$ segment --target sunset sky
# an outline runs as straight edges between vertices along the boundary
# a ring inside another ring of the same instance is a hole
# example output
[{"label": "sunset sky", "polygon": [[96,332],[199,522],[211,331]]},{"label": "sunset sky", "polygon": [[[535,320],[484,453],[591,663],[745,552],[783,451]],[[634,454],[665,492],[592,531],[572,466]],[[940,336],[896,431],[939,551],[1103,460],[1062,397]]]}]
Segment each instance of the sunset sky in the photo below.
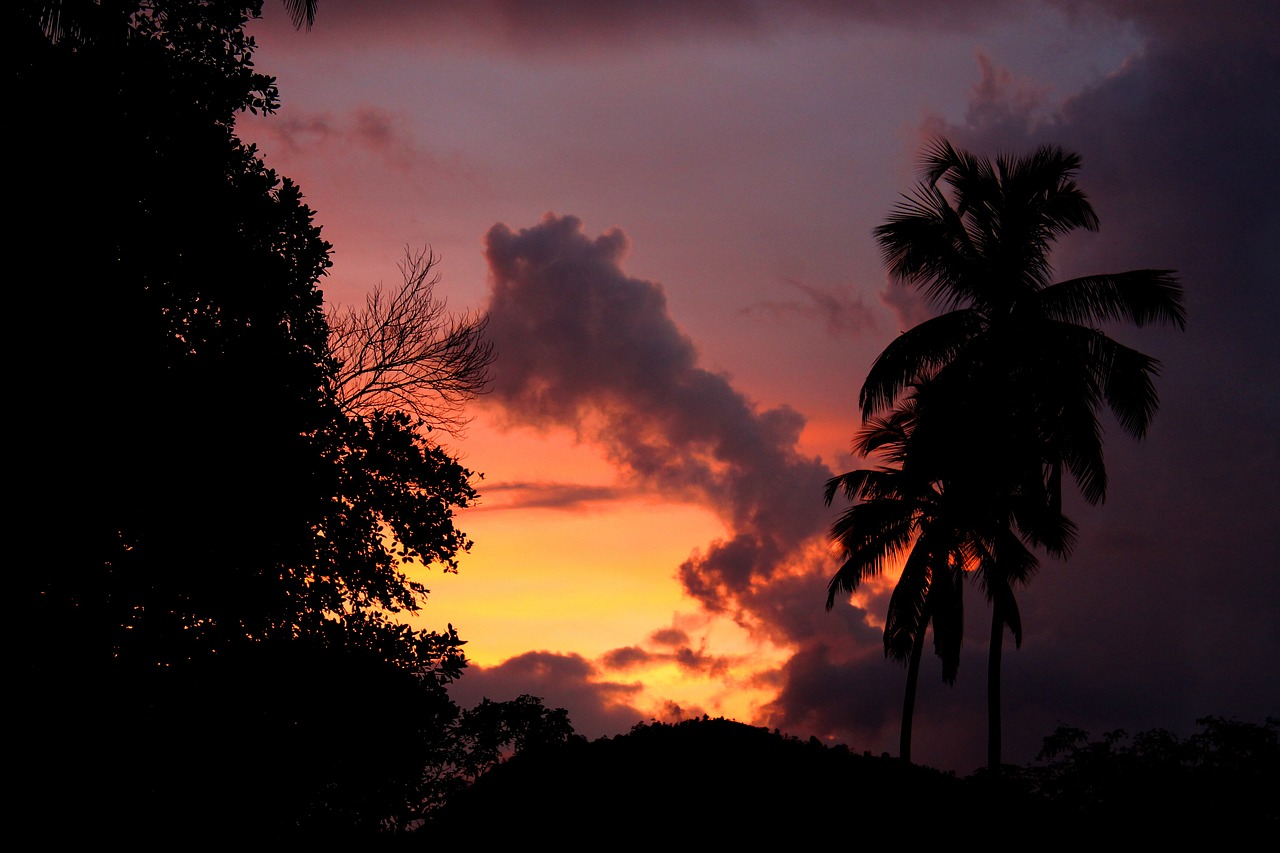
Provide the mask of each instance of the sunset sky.
[{"label": "sunset sky", "polygon": [[[781,2],[321,2],[314,30],[295,33],[280,2],[266,2],[256,66],[279,79],[282,110],[238,125],[274,168],[298,182],[334,248],[327,300],[353,304],[374,284],[397,285],[404,248],[434,250],[450,308],[488,311],[498,354],[493,392],[474,406],[466,436],[440,438],[479,473],[480,504],[459,519],[475,544],[456,575],[426,573],[432,594],[415,625],[459,629],[472,665],[452,692],[461,705],[531,693],[567,710],[580,734],[618,734],[641,720],[721,715],[877,752],[895,751],[905,669],[884,660],[880,630],[893,577],[826,613],[825,585],[838,565],[824,534],[842,507],[822,505],[823,481],[863,463],[848,453],[858,423],[857,392],[875,355],[898,333],[930,315],[914,294],[888,283],[871,233],[914,182],[920,146],[938,133],[983,155],[1056,143],[1082,154],[1080,181],[1101,218],[1101,231],[1064,240],[1054,257],[1058,276],[1173,267],[1186,287],[1188,331],[1114,329],[1116,338],[1162,359],[1161,409],[1144,443],[1107,431],[1110,488],[1105,506],[1070,505],[1081,539],[1069,562],[1042,561],[1040,575],[1018,593],[1026,639],[1004,662],[1006,760],[1026,762],[1060,721],[1099,733],[1164,726],[1185,735],[1207,713],[1257,721],[1280,712],[1280,518],[1278,301],[1280,93],[1280,9],[1272,2]],[[966,589],[967,633],[958,684],[946,688],[931,653],[922,666],[913,758],[969,773],[985,756],[985,669],[990,610],[975,583]]]}]

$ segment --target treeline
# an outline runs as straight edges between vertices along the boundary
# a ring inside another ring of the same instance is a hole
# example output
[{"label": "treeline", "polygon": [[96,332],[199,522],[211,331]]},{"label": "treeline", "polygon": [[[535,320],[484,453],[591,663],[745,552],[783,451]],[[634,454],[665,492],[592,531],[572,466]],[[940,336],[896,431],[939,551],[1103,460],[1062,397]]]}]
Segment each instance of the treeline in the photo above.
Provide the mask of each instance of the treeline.
[{"label": "treeline", "polygon": [[838,839],[847,844],[979,841],[996,836],[1055,846],[1110,837],[1155,841],[1198,833],[1228,843],[1268,837],[1280,824],[1280,801],[1274,796],[1280,772],[1280,720],[1269,719],[1262,725],[1208,717],[1187,739],[1159,729],[1126,738],[1118,731],[1093,741],[1084,731],[1063,727],[1047,738],[1039,760],[1024,767],[1006,765],[998,779],[985,770],[964,779],[884,755],[875,756],[721,719],[642,724],[618,737],[523,754],[493,771],[438,814],[431,826],[433,837],[482,837],[494,842],[553,840],[572,849],[613,837],[645,842],[762,845]]}]

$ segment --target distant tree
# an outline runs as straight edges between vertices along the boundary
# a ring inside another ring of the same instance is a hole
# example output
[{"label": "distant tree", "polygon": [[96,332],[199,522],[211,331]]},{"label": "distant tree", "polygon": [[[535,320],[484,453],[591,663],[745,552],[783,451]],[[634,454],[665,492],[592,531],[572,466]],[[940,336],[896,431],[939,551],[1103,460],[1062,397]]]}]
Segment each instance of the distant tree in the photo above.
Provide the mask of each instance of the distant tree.
[{"label": "distant tree", "polygon": [[439,260],[427,250],[415,254],[407,250],[400,267],[404,283],[392,294],[377,286],[367,295],[363,308],[330,309],[328,316],[331,349],[338,363],[334,384],[337,401],[346,413],[367,418],[377,411],[396,410],[408,412],[429,427],[455,431],[465,425],[464,404],[486,391],[495,354],[492,342],[485,335],[488,317],[477,313],[449,314],[445,300],[435,297],[435,288],[440,279],[434,268]]},{"label": "distant tree", "polygon": [[1098,218],[1075,180],[1079,157],[1049,145],[1023,157],[980,158],[939,139],[926,150],[921,182],[875,233],[891,275],[915,287],[946,312],[903,333],[875,360],[860,393],[864,420],[893,407],[911,387],[927,382],[934,400],[913,441],[921,447],[950,447],[948,453],[929,452],[930,458],[949,462],[929,474],[948,491],[963,490],[994,532],[979,572],[993,612],[988,674],[989,766],[998,772],[1001,757],[1000,670],[1002,638],[1007,628],[1021,634],[1013,589],[1028,580],[1036,564],[1027,547],[1041,545],[1066,553],[1060,491],[1065,468],[1091,504],[1102,501],[1107,485],[1098,412],[1105,403],[1128,434],[1141,438],[1156,410],[1157,360],[1117,343],[1097,326],[1116,321],[1185,325],[1181,288],[1170,270],[1139,270],[1052,282],[1049,252],[1053,240],[1076,229],[1097,230]]},{"label": "distant tree", "polygon": [[1226,840],[1251,841],[1253,831],[1280,827],[1280,804],[1275,795],[1276,780],[1280,777],[1280,720],[1269,718],[1262,725],[1210,716],[1196,721],[1200,730],[1186,739],[1160,728],[1129,736],[1122,730],[1112,731],[1093,741],[1087,731],[1063,725],[1047,738],[1035,764],[1022,771],[1032,790],[1064,807],[1071,819],[1085,825],[1132,829],[1151,839],[1199,830],[1210,831]]},{"label": "distant tree", "polygon": [[462,712],[458,729],[459,741],[465,756],[463,766],[466,777],[473,780],[494,767],[502,760],[531,749],[543,749],[565,744],[577,737],[564,708],[547,709],[539,697],[523,694],[514,700],[503,702],[494,702],[486,698],[476,707]]},{"label": "distant tree", "polygon": [[[416,756],[429,746],[435,720],[456,713],[443,688],[466,664],[456,632],[414,630],[402,618],[422,605],[427,591],[418,573],[429,564],[451,571],[469,544],[453,513],[475,500],[470,471],[416,428],[416,417],[389,408],[351,414],[340,403],[319,282],[329,265],[329,248],[296,186],[267,167],[235,134],[235,118],[244,109],[272,113],[278,101],[274,81],[256,71],[244,25],[259,4],[138,0],[77,5],[76,25],[50,37],[37,14],[23,14],[16,34],[14,107],[31,162],[15,167],[12,181],[22,282],[10,308],[23,322],[10,341],[10,356],[33,366],[11,385],[22,412],[14,435],[26,461],[12,485],[20,506],[13,525],[33,545],[22,560],[14,651],[28,795],[37,801],[34,814],[78,813],[86,828],[97,820],[122,832],[210,829],[210,809],[225,807],[221,826],[258,820],[285,833],[341,816],[351,828],[380,826],[402,814],[422,780],[422,763],[391,761],[385,783],[366,787],[351,780],[386,756]],[[253,811],[230,807],[256,782],[269,800]],[[308,688],[331,701],[300,701]]]}]

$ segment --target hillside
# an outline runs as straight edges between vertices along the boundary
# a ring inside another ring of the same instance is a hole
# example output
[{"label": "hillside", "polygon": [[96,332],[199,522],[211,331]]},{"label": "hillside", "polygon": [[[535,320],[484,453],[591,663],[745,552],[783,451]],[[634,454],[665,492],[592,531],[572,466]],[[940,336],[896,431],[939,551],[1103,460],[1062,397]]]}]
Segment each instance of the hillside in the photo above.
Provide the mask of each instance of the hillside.
[{"label": "hillside", "polygon": [[1280,750],[1275,719],[1262,726],[1214,718],[1200,720],[1202,731],[1184,740],[1164,731],[1145,732],[1129,740],[1117,731],[1091,743],[1084,732],[1063,727],[1049,741],[1053,759],[1031,768],[1008,768],[1000,786],[981,775],[963,779],[885,756],[871,756],[721,719],[705,719],[639,726],[622,736],[521,753],[481,778],[425,827],[428,839],[558,845],[565,849],[587,849],[610,843],[675,845],[679,849],[742,843],[753,849],[779,841],[809,844],[956,841],[1065,844],[1109,836],[1149,842],[1194,832],[1243,841],[1280,829]]}]

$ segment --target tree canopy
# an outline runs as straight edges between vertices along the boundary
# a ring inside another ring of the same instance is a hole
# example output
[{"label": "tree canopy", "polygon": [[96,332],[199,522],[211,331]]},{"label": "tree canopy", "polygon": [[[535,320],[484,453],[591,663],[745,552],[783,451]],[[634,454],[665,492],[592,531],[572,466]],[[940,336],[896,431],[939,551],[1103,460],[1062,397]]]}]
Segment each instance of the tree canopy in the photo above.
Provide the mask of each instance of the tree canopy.
[{"label": "tree canopy", "polygon": [[[202,796],[210,808],[240,800],[246,775],[271,767],[304,785],[306,802],[271,802],[259,815],[284,827],[353,809],[377,822],[404,808],[421,779],[424,720],[456,713],[442,688],[465,664],[456,632],[413,630],[402,619],[426,600],[420,572],[431,564],[450,572],[470,543],[455,523],[455,511],[476,499],[471,472],[418,428],[420,420],[390,407],[350,413],[335,392],[341,365],[332,353],[320,286],[330,251],[298,187],[271,169],[234,132],[243,111],[271,113],[279,100],[273,79],[256,71],[245,24],[261,4],[138,0],[118,3],[54,4],[61,18],[54,33],[41,3],[21,7],[15,94],[32,163],[15,170],[23,276],[15,315],[24,319],[12,350],[28,366],[16,383],[29,464],[17,483],[23,508],[17,527],[37,541],[22,567],[18,653],[25,719],[32,728],[36,787],[57,802],[74,772],[93,793],[72,807],[137,823],[144,806],[177,821],[182,800]],[[387,778],[392,788],[378,804],[328,801],[354,789],[342,774],[364,773],[357,762],[315,762],[332,738],[350,738],[360,752],[418,756]],[[419,696],[403,720],[369,707],[380,696]],[[330,715],[307,689],[335,698],[360,690]]]}]

